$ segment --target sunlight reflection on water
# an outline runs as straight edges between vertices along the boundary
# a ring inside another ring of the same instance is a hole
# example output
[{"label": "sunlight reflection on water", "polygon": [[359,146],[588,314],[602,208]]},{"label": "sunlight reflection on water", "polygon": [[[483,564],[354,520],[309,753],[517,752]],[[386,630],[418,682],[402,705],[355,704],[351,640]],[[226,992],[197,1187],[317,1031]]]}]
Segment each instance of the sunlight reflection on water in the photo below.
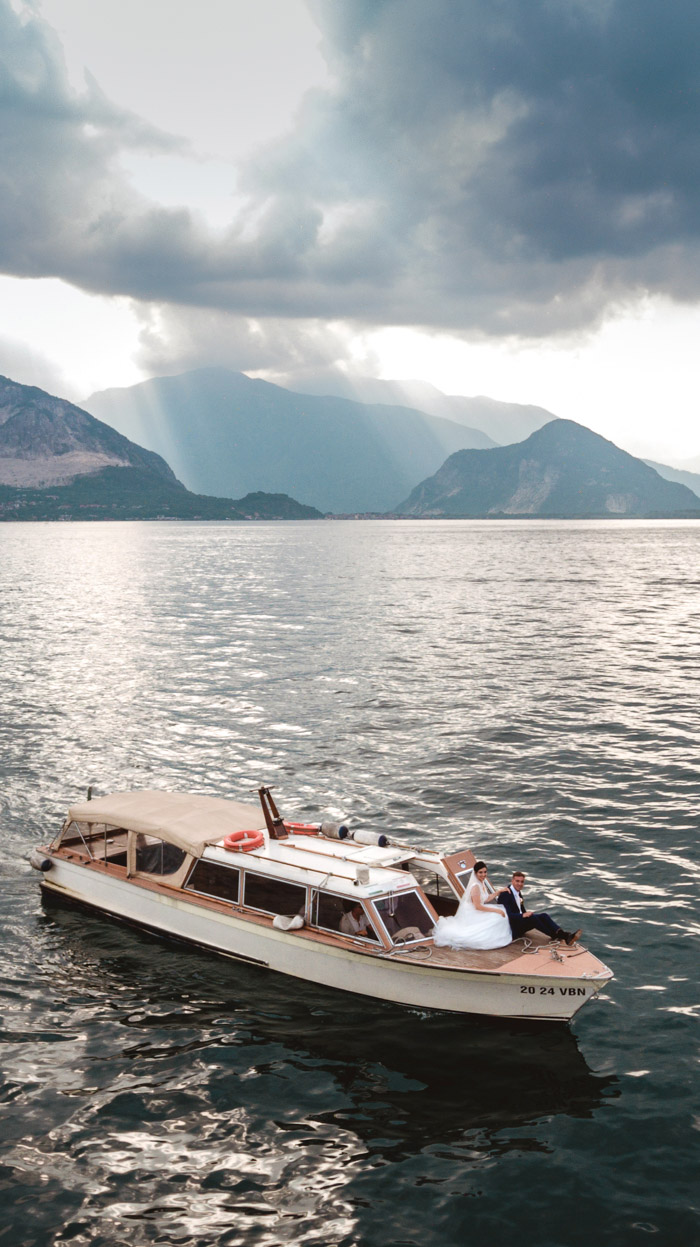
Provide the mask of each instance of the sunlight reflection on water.
[{"label": "sunlight reflection on water", "polygon": [[[0,870],[3,876],[4,1174],[12,1197],[0,1214],[9,1244],[197,1243],[449,1244],[518,1232],[524,1217],[512,1193],[525,1189],[527,1236],[551,1244],[633,1244],[652,1227],[668,1242],[693,1242],[692,1051],[700,1006],[697,987],[698,680],[697,573],[700,531],[693,523],[574,523],[120,524],[4,525],[0,619],[3,706]],[[586,1008],[571,1032],[420,1015],[304,986],[152,941],[99,918],[40,903],[25,856],[84,791],[164,786],[243,798],[268,779],[284,809],[312,819],[321,813],[440,846],[466,841],[481,850],[497,880],[515,863],[528,870],[530,899],[582,924],[590,944],[617,972],[604,1000]]]}]

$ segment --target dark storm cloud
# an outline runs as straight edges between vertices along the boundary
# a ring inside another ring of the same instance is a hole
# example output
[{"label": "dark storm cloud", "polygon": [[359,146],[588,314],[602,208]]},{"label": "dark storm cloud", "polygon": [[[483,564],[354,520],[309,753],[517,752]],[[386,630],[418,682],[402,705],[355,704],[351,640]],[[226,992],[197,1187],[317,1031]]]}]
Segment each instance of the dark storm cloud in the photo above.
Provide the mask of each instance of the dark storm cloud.
[{"label": "dark storm cloud", "polygon": [[[317,203],[323,177],[339,199],[353,191],[373,207],[363,254],[369,275],[374,256],[380,264],[383,303],[398,320],[419,316],[422,303],[426,323],[538,332],[592,321],[608,301],[645,288],[695,297],[699,282],[690,262],[696,260],[700,220],[700,5],[682,0],[668,8],[649,0],[469,0],[387,0],[345,5],[315,0],[313,8],[324,31],[339,85],[333,97],[318,97],[309,107],[296,165],[285,151],[267,172],[269,189],[307,168]],[[336,245],[331,250],[338,282],[344,276]],[[347,279],[361,274],[348,252]]]},{"label": "dark storm cloud", "polygon": [[183,214],[165,213],[141,201],[118,170],[118,156],[125,150],[143,149],[155,152],[179,150],[184,145],[127,111],[114,106],[88,76],[84,91],[76,94],[68,80],[61,50],[49,27],[34,16],[21,18],[5,0],[0,0],[0,256],[3,271],[18,276],[62,276],[86,287],[111,292],[119,286],[116,264],[126,257],[133,268],[137,258],[146,263],[169,235],[179,254],[189,243],[189,217],[183,226]]},{"label": "dark storm cloud", "polygon": [[332,88],[308,94],[290,136],[259,154],[242,173],[248,207],[224,237],[214,237],[186,210],[161,209],[138,198],[120,176],[117,158],[121,148],[174,143],[105,100],[94,83],[78,98],[69,90],[58,49],[39,20],[24,23],[0,0],[4,86],[2,253],[5,272],[63,276],[86,288],[159,302],[221,309],[237,316],[342,319],[369,323],[406,323],[492,333],[548,334],[594,323],[608,306],[647,290],[694,300],[700,291],[700,5],[686,0],[521,0],[311,0],[332,73]]}]

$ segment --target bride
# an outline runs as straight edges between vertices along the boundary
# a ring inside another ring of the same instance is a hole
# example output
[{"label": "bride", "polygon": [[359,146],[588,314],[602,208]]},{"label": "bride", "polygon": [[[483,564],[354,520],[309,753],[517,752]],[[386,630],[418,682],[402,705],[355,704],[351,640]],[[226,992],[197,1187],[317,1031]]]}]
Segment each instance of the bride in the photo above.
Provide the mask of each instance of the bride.
[{"label": "bride", "polygon": [[451,917],[440,917],[433,931],[434,945],[460,949],[490,949],[502,947],[510,943],[513,938],[508,918],[503,907],[493,905],[496,894],[487,879],[487,867],[483,861],[476,861],[455,915]]}]

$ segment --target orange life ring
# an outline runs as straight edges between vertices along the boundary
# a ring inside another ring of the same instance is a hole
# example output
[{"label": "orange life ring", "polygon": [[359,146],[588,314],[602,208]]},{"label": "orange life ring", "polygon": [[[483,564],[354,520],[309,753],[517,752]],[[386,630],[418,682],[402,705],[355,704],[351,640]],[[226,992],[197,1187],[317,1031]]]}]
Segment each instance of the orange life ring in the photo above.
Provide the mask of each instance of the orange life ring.
[{"label": "orange life ring", "polygon": [[263,846],[264,842],[264,835],[262,831],[258,830],[247,830],[245,831],[235,831],[226,836],[223,841],[223,845],[227,850],[249,852]]},{"label": "orange life ring", "polygon": [[284,826],[289,833],[305,835],[319,835],[319,824],[309,824],[297,823],[284,820]]}]

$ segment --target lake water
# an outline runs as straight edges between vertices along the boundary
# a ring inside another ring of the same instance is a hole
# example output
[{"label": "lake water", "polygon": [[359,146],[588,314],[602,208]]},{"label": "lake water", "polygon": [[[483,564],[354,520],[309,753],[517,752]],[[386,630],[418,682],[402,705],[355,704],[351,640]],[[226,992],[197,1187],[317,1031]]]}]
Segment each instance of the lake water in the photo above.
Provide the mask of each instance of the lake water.
[{"label": "lake water", "polygon": [[[0,528],[2,985],[2,1186],[0,1245],[284,1245],[440,1247],[516,1239],[543,1247],[698,1243],[698,868],[700,684],[700,526],[689,522],[425,522],[271,524],[5,524]],[[56,830],[68,805],[94,790],[161,787],[243,798],[260,782],[271,783],[282,810],[311,819],[322,813],[435,846],[471,844],[499,882],[515,864],[529,872],[528,903],[584,928],[586,942],[617,974],[604,997],[585,1008],[570,1029],[424,1015],[302,984],[159,941],[102,918],[43,903],[26,854]]]}]

